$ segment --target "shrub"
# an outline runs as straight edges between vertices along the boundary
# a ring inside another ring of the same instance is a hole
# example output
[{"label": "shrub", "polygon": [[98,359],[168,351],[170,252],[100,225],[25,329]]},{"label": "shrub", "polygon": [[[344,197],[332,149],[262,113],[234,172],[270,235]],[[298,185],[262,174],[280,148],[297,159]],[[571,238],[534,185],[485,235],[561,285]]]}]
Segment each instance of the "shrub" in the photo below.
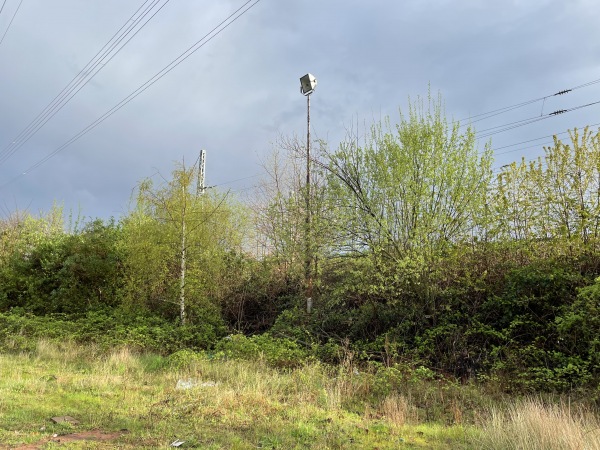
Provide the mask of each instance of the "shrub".
[{"label": "shrub", "polygon": [[222,352],[227,357],[244,359],[248,360],[263,359],[271,366],[278,368],[288,368],[297,367],[303,364],[309,358],[309,353],[300,347],[292,340],[285,338],[274,338],[267,334],[248,337],[241,335],[234,335],[228,336],[217,343],[215,350]]},{"label": "shrub", "polygon": [[189,370],[194,368],[198,362],[205,359],[205,354],[201,352],[197,352],[187,349],[183,349],[175,352],[168,356],[167,360],[169,367],[178,370]]}]

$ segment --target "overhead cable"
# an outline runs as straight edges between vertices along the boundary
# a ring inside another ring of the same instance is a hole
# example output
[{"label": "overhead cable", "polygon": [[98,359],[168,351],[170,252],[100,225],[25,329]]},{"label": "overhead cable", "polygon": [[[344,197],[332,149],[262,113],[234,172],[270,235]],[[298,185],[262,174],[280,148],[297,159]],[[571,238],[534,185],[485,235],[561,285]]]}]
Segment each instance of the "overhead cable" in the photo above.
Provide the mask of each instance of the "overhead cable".
[{"label": "overhead cable", "polygon": [[[140,12],[151,0],[146,0],[127,21],[65,87],[20,133],[16,138],[0,152],[0,165],[17,151],[53,117],[88,83],[125,47],[170,0],[153,0],[140,14]],[[161,1],[165,2],[153,12],[153,10]],[[139,26],[138,26],[150,13],[152,15]],[[128,35],[134,33],[124,42]]]},{"label": "overhead cable", "polygon": [[[600,79],[596,79],[570,88],[557,91],[556,93],[536,98],[515,104],[472,116],[463,119],[459,122],[467,121],[469,122],[462,126],[467,126],[474,123],[523,107],[540,101],[544,101],[549,98],[564,95],[573,91],[579,89],[595,84],[600,83]],[[470,119],[479,118],[480,119],[474,120]]]},{"label": "overhead cable", "polygon": [[95,128],[142,93],[159,80],[222,32],[262,0],[248,0],[242,6],[237,9],[200,39],[167,65],[117,104],[49,154],[12,179],[0,186],[0,188],[4,188],[26,174],[40,166],[60,152],[75,142]]},{"label": "overhead cable", "polygon": [[[510,150],[502,152],[498,152],[496,151],[525,144],[537,141],[544,140],[558,136],[566,134],[570,131],[568,130],[562,132],[544,136],[537,138],[524,141],[495,148],[493,154],[497,156],[517,151],[535,147],[539,145],[544,145],[542,144],[537,144],[533,145],[523,148],[518,148],[514,150]],[[579,128],[600,126],[600,122],[595,124],[588,125]]]},{"label": "overhead cable", "polygon": [[[0,40],[0,45],[1,45],[5,38],[17,14],[23,2],[23,0],[20,0],[19,4],[12,17],[1,39]],[[6,4],[6,0],[5,0],[4,5],[3,3],[2,10],[4,7],[5,2]],[[0,11],[1,13],[1,9]]]},{"label": "overhead cable", "polygon": [[482,130],[477,135],[478,138],[485,138],[496,134],[544,120],[560,115],[580,109],[592,106],[600,103],[600,101],[594,102],[567,109],[558,110],[542,116],[537,116],[501,125]]},{"label": "overhead cable", "polygon": [[4,0],[2,6],[0,8],[0,15],[1,15],[4,8],[6,4],[7,0]]}]

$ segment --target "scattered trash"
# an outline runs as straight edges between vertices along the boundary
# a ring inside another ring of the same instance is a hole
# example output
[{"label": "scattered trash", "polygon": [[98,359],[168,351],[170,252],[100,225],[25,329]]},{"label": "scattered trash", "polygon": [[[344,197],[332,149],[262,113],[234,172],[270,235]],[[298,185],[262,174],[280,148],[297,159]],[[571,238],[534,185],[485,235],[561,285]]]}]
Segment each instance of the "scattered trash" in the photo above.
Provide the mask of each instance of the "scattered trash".
[{"label": "scattered trash", "polygon": [[198,384],[198,380],[193,379],[189,379],[183,380],[185,379],[180,379],[177,381],[176,388],[178,390],[185,390],[190,389],[197,386]]},{"label": "scattered trash", "polygon": [[217,383],[210,381],[205,382],[201,382],[196,379],[178,379],[175,389],[180,390],[186,390],[191,389],[195,387],[216,387]]},{"label": "scattered trash", "polygon": [[185,442],[186,441],[176,440],[173,442],[172,442],[170,446],[173,447],[178,447],[182,446]]},{"label": "scattered trash", "polygon": [[72,425],[78,425],[79,421],[74,418],[70,416],[59,416],[55,417],[52,417],[51,420],[55,423],[68,423]]}]

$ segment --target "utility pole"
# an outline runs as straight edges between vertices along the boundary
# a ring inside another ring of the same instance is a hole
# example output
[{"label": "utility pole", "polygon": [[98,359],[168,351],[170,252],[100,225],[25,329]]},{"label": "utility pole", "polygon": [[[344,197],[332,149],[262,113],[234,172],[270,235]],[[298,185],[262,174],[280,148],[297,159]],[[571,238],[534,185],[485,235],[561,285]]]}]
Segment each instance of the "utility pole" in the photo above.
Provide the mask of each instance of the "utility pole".
[{"label": "utility pole", "polygon": [[[180,296],[179,300],[180,316],[181,325],[186,325],[187,321],[186,310],[186,299],[185,294],[187,263],[187,250],[186,235],[187,231],[186,224],[187,205],[186,192],[185,186],[182,186],[182,201],[181,234],[180,265]],[[198,163],[198,173],[196,191],[197,198],[204,193],[206,188],[205,185],[205,150],[201,150],[200,153]]]},{"label": "utility pole", "polygon": [[313,303],[313,290],[312,267],[312,248],[311,217],[311,186],[310,143],[310,96],[313,92],[317,84],[317,79],[309,73],[300,78],[301,86],[301,93],[307,97],[307,133],[306,156],[306,203],[305,232],[305,287],[306,307],[307,313],[311,314]]},{"label": "utility pole", "polygon": [[200,152],[198,166],[197,193],[196,191],[197,196],[204,194],[206,189],[205,182],[205,163],[206,153],[203,148]]}]

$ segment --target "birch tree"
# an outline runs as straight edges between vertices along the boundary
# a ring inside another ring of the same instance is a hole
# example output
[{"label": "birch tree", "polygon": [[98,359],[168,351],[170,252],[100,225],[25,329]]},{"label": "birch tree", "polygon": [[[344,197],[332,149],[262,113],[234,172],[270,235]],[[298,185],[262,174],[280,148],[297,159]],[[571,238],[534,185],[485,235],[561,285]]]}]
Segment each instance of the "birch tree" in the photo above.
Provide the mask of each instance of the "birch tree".
[{"label": "birch tree", "polygon": [[187,169],[183,164],[174,169],[171,180],[164,180],[158,187],[149,179],[142,180],[137,189],[136,206],[125,221],[126,244],[128,257],[129,289],[129,300],[132,305],[141,305],[171,315],[175,304],[180,324],[188,323],[190,306],[218,315],[217,299],[225,255],[229,252],[239,250],[242,241],[235,209],[226,196],[211,192],[199,195],[195,184],[197,180],[197,165]]}]

